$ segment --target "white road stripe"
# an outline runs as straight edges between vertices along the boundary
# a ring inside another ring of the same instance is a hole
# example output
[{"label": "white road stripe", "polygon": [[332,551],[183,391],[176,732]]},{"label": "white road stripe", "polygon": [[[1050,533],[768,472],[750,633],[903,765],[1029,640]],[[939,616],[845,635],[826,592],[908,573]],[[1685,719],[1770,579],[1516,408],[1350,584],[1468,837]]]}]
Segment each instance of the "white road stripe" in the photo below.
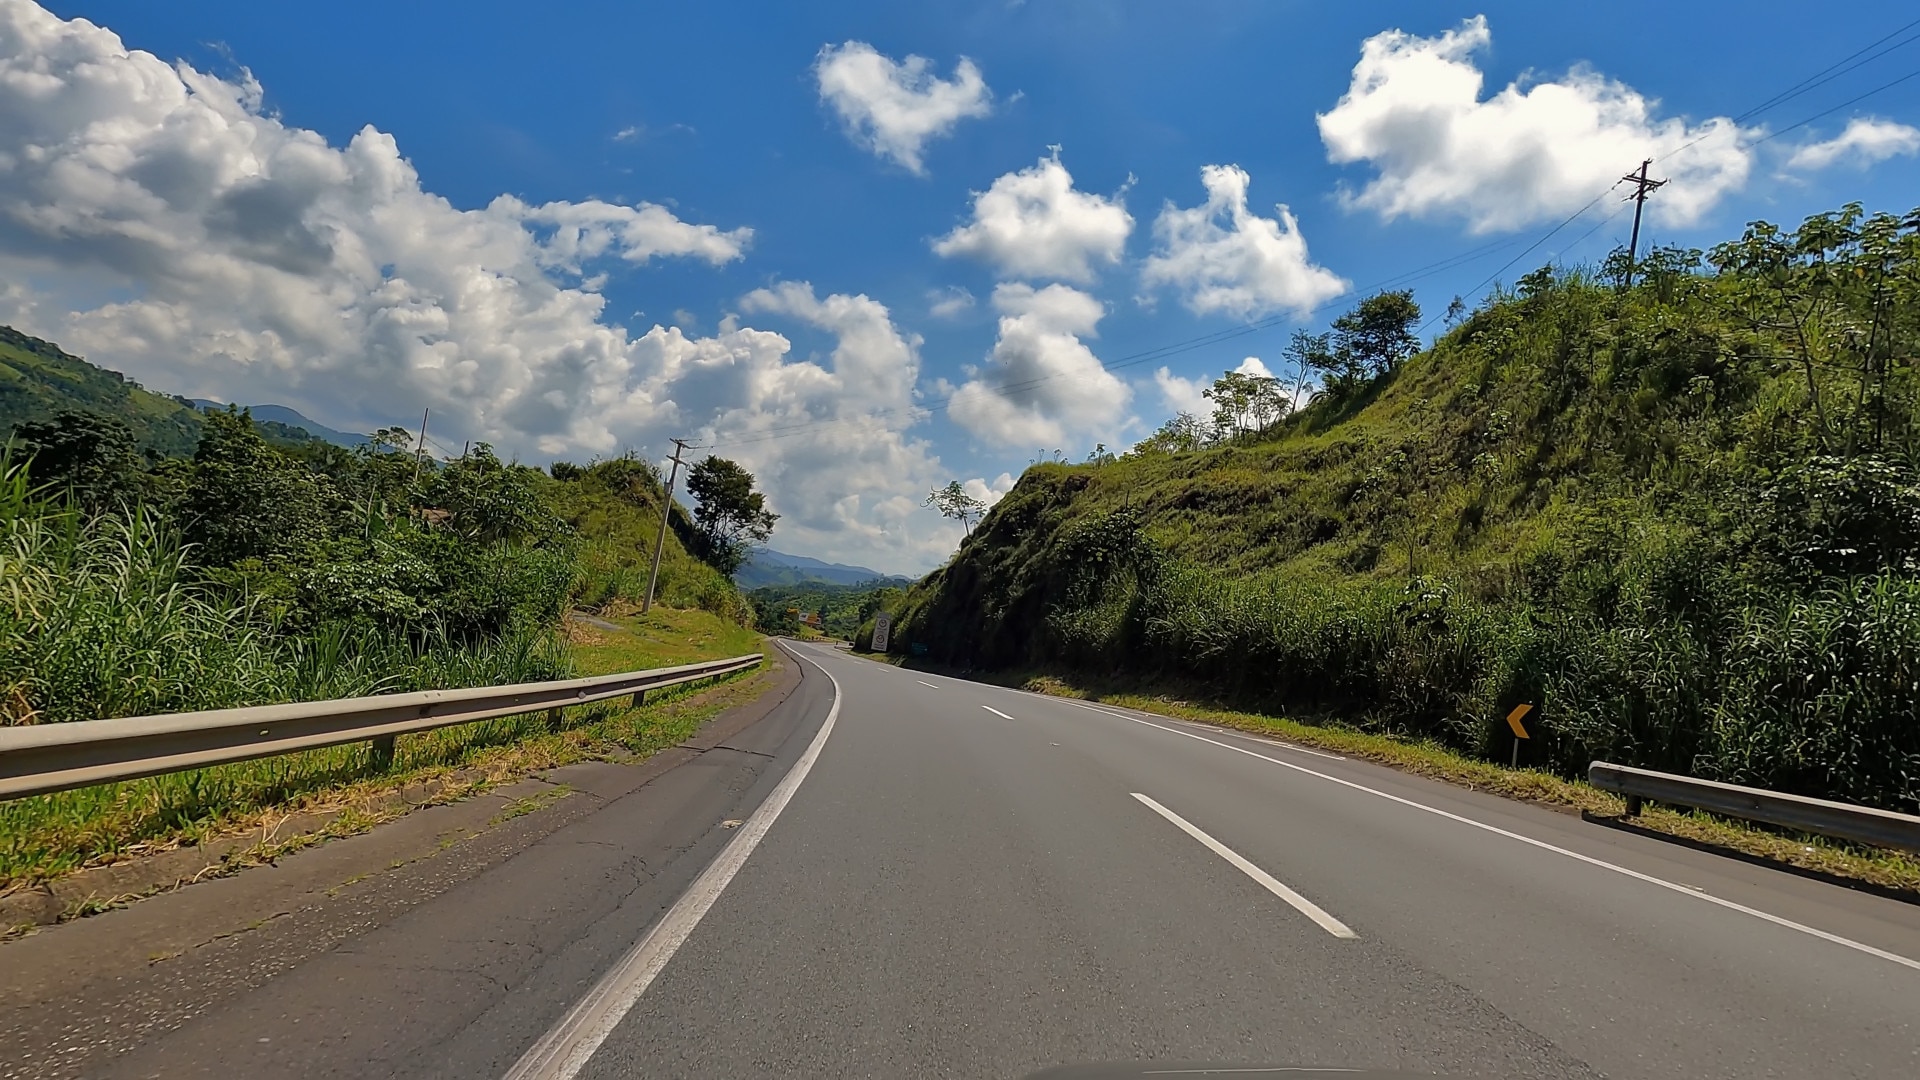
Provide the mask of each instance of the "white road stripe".
[{"label": "white road stripe", "polygon": [[1191,738],[1391,801],[1653,885],[1872,956],[1920,971],[1920,961],[1710,894],[1700,889],[1673,882],[1492,825],[1293,763],[1275,758],[1187,731],[1130,717],[1122,717],[1135,723]]},{"label": "white road stripe", "polygon": [[1351,940],[1357,936],[1349,927],[1257,866],[1166,807],[1144,794],[1135,792],[1132,796],[1194,838],[1334,936]]},{"label": "white road stripe", "polygon": [[930,688],[939,689],[937,685],[920,680],[915,680],[922,685]]},{"label": "white road stripe", "polygon": [[1013,720],[1014,718],[990,706],[982,705],[982,708],[996,715],[1009,720]]},{"label": "white road stripe", "polygon": [[733,839],[656,924],[620,959],[580,1001],[507,1072],[505,1080],[572,1080],[663,969],[744,864],[809,773],[834,728],[841,701],[841,691],[832,674],[809,655],[807,659],[821,669],[833,685],[834,701],[820,730],[783,779],[738,830]]},{"label": "white road stripe", "polygon": [[[1230,730],[1221,730],[1219,734],[1263,743],[1302,753],[1333,760],[1348,760],[1345,756],[1321,751],[1274,739]],[[1138,722],[1137,718],[1108,707],[1099,707],[1067,699],[1067,703],[1084,709]]]}]

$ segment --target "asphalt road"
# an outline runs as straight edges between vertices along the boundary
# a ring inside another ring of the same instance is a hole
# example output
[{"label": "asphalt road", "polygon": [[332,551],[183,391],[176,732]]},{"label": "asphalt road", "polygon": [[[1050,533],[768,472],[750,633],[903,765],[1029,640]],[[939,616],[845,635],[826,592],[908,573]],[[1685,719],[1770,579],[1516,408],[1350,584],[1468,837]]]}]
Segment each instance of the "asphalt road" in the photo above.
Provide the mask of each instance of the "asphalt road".
[{"label": "asphalt road", "polygon": [[1048,1066],[1101,1061],[1212,1061],[1506,1077],[1920,1077],[1920,908],[1269,740],[893,668],[803,645],[808,678],[783,707],[700,762],[676,769],[483,874],[122,1058],[114,1075],[142,1076],[1019,1077]]}]

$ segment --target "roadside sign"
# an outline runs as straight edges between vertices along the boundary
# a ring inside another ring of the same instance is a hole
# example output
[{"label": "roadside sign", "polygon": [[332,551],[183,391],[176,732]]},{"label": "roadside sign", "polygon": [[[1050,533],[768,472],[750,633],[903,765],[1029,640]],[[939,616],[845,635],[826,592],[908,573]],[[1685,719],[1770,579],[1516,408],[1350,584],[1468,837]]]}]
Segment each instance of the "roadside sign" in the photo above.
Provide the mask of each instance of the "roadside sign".
[{"label": "roadside sign", "polygon": [[874,652],[885,652],[888,647],[891,624],[891,617],[889,613],[883,611],[876,614],[870,649]]},{"label": "roadside sign", "polygon": [[1506,719],[1517,739],[1526,739],[1531,738],[1521,722],[1523,717],[1527,715],[1532,709],[1532,705],[1523,703],[1515,707],[1508,715]]}]

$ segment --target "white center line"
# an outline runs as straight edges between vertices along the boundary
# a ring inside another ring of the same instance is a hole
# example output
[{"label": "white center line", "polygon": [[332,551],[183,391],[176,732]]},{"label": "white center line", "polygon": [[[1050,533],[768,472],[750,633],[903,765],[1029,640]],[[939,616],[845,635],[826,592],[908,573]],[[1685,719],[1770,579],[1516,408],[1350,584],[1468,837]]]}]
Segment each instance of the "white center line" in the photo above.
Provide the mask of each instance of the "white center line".
[{"label": "white center line", "polygon": [[939,689],[937,685],[920,680],[915,680],[922,685],[930,688]]},{"label": "white center line", "polygon": [[1293,763],[1176,728],[1124,716],[1134,723],[1194,739],[1290,769],[1497,835],[1693,898],[1912,969],[1920,971],[1920,961],[1732,901],[1695,888],[1670,881],[1476,820]]},{"label": "white center line", "polygon": [[990,706],[982,705],[982,708],[996,715],[1009,720],[1013,720],[1014,718]]},{"label": "white center line", "polygon": [[1148,796],[1135,792],[1132,796],[1194,838],[1337,938],[1351,939],[1357,936],[1349,927],[1242,856]]}]

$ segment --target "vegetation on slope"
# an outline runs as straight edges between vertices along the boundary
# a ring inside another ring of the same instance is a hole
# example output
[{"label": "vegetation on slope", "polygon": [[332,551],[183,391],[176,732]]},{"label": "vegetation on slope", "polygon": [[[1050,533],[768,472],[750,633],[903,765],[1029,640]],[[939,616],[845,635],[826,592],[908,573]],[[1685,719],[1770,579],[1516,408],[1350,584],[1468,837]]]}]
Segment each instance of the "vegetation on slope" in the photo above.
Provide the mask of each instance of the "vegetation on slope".
[{"label": "vegetation on slope", "polygon": [[864,584],[840,585],[817,581],[791,585],[770,585],[754,589],[748,595],[756,611],[756,624],[771,630],[796,634],[802,631],[801,617],[810,614],[818,617],[817,628],[829,635],[850,640],[864,623],[878,611],[899,601],[905,595],[902,589],[876,581]]},{"label": "vegetation on slope", "polygon": [[1868,217],[1851,206],[1784,232],[1762,222],[1709,253],[1659,250],[1624,289],[1617,258],[1599,274],[1538,270],[1452,327],[1432,348],[1402,363],[1342,371],[1320,354],[1324,391],[1296,416],[1211,441],[1157,437],[1110,463],[1033,466],[941,570],[897,606],[896,651],[922,642],[936,660],[981,667],[1064,666],[1097,673],[1194,682],[1237,704],[1338,716],[1373,730],[1430,737],[1481,755],[1506,757],[1505,712],[1520,701],[1538,704],[1531,759],[1570,774],[1596,757],[1910,810],[1920,798],[1920,474],[1915,347],[1920,341],[1920,215]]},{"label": "vegetation on slope", "polygon": [[[98,367],[48,342],[0,325],[0,438],[17,433],[23,424],[46,420],[63,412],[87,413],[124,424],[132,436],[134,449],[151,459],[189,456],[195,451],[202,428],[201,413],[189,399],[151,392],[117,372]],[[268,441],[292,447],[317,438],[306,429],[283,423],[256,419],[256,426]]]},{"label": "vegetation on slope", "polygon": [[[242,413],[209,413],[192,460],[141,461],[126,425],[97,414],[70,413],[27,427],[39,440],[0,453],[0,724],[30,724],[564,677],[582,671],[625,670],[756,651],[745,602],[721,572],[692,558],[670,531],[661,569],[663,606],[618,633],[577,626],[563,638],[562,615],[581,605],[618,619],[643,596],[663,493],[646,464],[624,458],[548,473],[499,461],[484,445],[456,463],[422,463],[383,438],[351,451],[315,442],[291,449],[270,445]],[[375,763],[362,745],[350,745],[0,804],[0,889],[142,848],[226,831],[276,807],[309,807],[459,767],[484,765],[492,776],[516,761],[555,764],[608,745],[627,753],[651,749],[686,717],[612,706],[583,712],[580,727],[553,736],[542,717],[509,718],[401,738],[391,764]]]}]

